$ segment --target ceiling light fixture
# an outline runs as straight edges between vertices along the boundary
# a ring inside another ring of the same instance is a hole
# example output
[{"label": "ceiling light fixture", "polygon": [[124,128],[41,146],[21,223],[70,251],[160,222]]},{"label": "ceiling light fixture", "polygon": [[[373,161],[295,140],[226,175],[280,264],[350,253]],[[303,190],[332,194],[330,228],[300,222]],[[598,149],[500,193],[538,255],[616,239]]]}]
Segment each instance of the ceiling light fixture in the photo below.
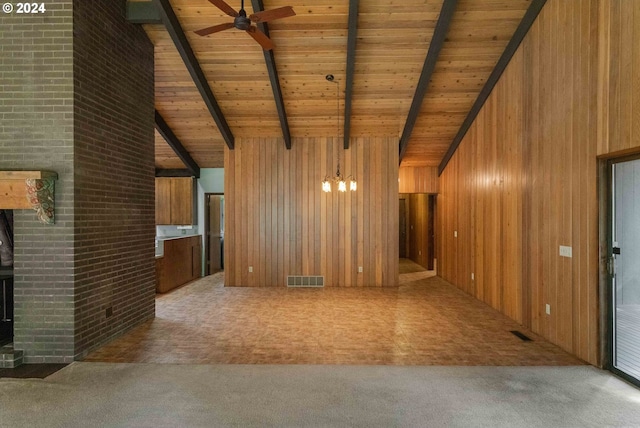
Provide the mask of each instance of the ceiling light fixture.
[{"label": "ceiling light fixture", "polygon": [[[349,180],[349,191],[357,191],[357,181],[351,174],[346,180],[340,171],[340,148],[338,148],[337,155],[337,171],[335,177],[325,176],[322,182],[322,190],[327,193],[331,192],[332,188],[331,183],[332,181],[336,183],[339,192],[346,192],[347,188],[347,180]],[[340,115],[339,96],[340,98],[339,82],[337,82],[332,74],[325,75],[326,81],[336,83],[337,87],[336,95],[337,109],[336,113],[337,125],[337,136],[339,141],[340,131],[339,119]]]}]

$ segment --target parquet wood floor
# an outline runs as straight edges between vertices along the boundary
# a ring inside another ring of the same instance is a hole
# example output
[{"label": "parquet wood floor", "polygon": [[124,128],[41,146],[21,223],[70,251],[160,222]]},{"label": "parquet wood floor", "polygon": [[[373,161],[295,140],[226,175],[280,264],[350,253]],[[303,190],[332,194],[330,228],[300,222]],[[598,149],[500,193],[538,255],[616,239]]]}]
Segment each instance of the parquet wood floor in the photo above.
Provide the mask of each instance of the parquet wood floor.
[{"label": "parquet wood floor", "polygon": [[[204,364],[226,363],[249,364],[472,365],[576,365],[582,362],[522,327],[483,303],[465,294],[443,280],[425,271],[401,275],[399,288],[328,288],[322,289],[240,288],[223,286],[223,272],[201,279],[156,299],[156,318],[90,354],[84,361]],[[534,340],[525,342],[513,335],[510,330],[519,330]]]}]

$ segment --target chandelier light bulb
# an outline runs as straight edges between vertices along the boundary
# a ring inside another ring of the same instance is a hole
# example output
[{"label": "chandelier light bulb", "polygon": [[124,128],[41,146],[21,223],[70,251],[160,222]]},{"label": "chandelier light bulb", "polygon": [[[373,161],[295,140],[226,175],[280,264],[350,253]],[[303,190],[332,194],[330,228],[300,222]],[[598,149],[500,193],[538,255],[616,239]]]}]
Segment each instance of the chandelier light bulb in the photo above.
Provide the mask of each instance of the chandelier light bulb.
[{"label": "chandelier light bulb", "polygon": [[331,185],[328,179],[326,177],[322,183],[322,190],[327,193],[331,192]]},{"label": "chandelier light bulb", "polygon": [[357,189],[357,183],[355,179],[353,178],[351,178],[350,183],[350,191],[356,191]]},{"label": "chandelier light bulb", "polygon": [[347,187],[346,186],[346,182],[342,179],[341,178],[338,182],[338,190],[341,192],[346,192]]}]

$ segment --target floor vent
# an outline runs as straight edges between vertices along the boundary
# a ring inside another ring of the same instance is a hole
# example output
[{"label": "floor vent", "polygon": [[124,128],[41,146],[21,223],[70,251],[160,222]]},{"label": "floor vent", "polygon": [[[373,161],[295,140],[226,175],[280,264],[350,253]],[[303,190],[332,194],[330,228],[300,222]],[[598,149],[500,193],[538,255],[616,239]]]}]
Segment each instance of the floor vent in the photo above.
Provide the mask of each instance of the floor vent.
[{"label": "floor vent", "polygon": [[287,287],[324,287],[324,276],[287,276]]},{"label": "floor vent", "polygon": [[527,336],[519,331],[513,330],[515,331],[509,331],[513,334],[519,338],[523,341],[532,341],[532,339]]}]

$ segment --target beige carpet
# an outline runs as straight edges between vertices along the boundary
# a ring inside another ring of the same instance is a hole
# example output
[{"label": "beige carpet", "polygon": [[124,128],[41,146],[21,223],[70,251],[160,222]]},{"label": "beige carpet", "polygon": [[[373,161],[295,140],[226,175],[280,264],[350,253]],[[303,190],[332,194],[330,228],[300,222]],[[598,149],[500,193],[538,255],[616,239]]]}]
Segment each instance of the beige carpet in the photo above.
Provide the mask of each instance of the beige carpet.
[{"label": "beige carpet", "polygon": [[185,427],[490,427],[494,428],[547,427],[638,427],[640,420],[640,391],[607,373],[591,367],[441,367],[234,365],[171,365],[75,363],[44,380],[0,379],[0,427],[58,428],[113,427]]}]

